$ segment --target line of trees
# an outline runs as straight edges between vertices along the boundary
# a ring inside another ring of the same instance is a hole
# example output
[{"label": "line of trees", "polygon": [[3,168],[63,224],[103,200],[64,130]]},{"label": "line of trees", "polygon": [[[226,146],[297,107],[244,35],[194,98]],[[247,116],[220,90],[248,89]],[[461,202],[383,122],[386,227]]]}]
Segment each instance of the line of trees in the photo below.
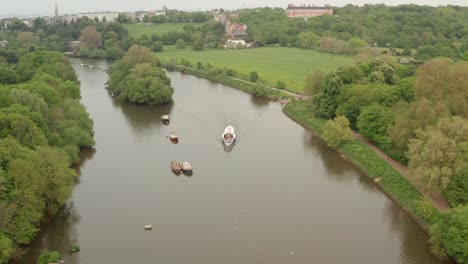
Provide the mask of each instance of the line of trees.
[{"label": "line of trees", "polygon": [[240,21],[248,25],[249,40],[255,42],[257,46],[277,44],[285,46],[320,49],[331,52],[355,54],[356,50],[364,45],[404,49],[406,55],[411,55],[411,49],[418,49],[416,56],[421,59],[428,59],[439,56],[468,59],[468,22],[466,18],[468,8],[455,6],[437,7],[411,5],[402,5],[394,7],[382,5],[365,5],[361,7],[350,4],[346,6],[334,8],[337,16],[321,16],[308,19],[291,19],[287,18],[283,9],[279,8],[261,8],[244,10],[240,12]]},{"label": "line of trees", "polygon": [[126,28],[118,23],[97,22],[86,17],[82,17],[75,21],[68,22],[64,21],[59,21],[53,24],[48,24],[46,20],[42,18],[36,18],[33,22],[31,27],[26,26],[23,22],[20,21],[12,26],[8,26],[8,31],[4,31],[0,37],[8,40],[10,47],[19,47],[31,49],[35,49],[44,48],[48,50],[62,52],[66,51],[69,41],[82,40],[81,50],[74,55],[83,57],[117,59],[122,57],[123,55],[133,43],[134,40],[128,36],[128,32]]},{"label": "line of trees", "polygon": [[468,216],[466,208],[468,204],[468,112],[468,62],[455,62],[448,58],[434,59],[419,67],[414,66],[390,65],[379,59],[354,65],[341,67],[326,74],[314,72],[307,80],[306,88],[312,96],[310,103],[311,110],[315,116],[335,120],[327,125],[325,133],[327,141],[334,147],[350,139],[350,126],[394,158],[408,165],[411,173],[420,181],[427,192],[432,195],[444,195],[452,206],[461,208],[444,214],[431,229],[433,243],[438,252],[443,252],[442,248],[461,263],[468,262],[468,252],[465,245],[468,240]]},{"label": "line of trees", "polygon": [[80,148],[92,147],[95,143],[93,139],[93,123],[85,109],[79,102],[80,92],[77,78],[68,60],[58,52],[43,51],[9,50],[3,53],[9,54],[0,66],[0,263],[7,263],[11,256],[17,256],[19,248],[33,240],[38,232],[41,219],[46,215],[55,214],[70,196],[77,172],[69,167],[80,159],[78,155]]}]

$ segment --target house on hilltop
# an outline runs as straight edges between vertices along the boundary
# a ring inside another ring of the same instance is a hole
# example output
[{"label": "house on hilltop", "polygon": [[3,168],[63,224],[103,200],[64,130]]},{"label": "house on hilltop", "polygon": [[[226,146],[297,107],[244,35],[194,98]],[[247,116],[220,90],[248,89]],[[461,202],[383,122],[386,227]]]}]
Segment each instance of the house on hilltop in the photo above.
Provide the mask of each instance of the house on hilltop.
[{"label": "house on hilltop", "polygon": [[229,19],[228,20],[227,18],[225,27],[226,35],[230,37],[238,37],[240,38],[245,37],[248,35],[247,30],[248,28],[246,24],[240,23],[231,23]]},{"label": "house on hilltop", "polygon": [[0,43],[0,48],[3,48],[4,49],[8,47],[8,41],[6,40],[1,40]]},{"label": "house on hilltop", "polygon": [[288,4],[288,6],[285,11],[287,16],[291,18],[302,18],[307,19],[311,17],[313,17],[325,15],[333,15],[334,13],[333,8],[329,5],[322,6],[308,5],[306,6],[305,4],[298,6],[296,6],[292,4]]}]

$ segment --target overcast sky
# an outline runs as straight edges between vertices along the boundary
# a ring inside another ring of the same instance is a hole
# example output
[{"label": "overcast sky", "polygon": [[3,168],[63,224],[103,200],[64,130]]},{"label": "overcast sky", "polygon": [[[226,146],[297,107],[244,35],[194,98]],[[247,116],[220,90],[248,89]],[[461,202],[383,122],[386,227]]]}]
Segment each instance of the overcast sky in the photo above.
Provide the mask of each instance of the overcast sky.
[{"label": "overcast sky", "polygon": [[55,2],[57,2],[60,14],[66,14],[95,11],[127,11],[142,10],[161,9],[164,5],[171,8],[186,10],[206,10],[216,8],[233,9],[269,6],[274,7],[286,7],[288,3],[299,4],[313,4],[317,5],[330,4],[336,6],[342,6],[350,3],[360,5],[367,3],[371,4],[384,3],[387,5],[395,5],[411,3],[422,5],[431,5],[435,6],[442,5],[459,5],[468,6],[468,0],[308,0],[228,0],[129,0],[0,0],[0,16],[4,16],[53,15]]}]

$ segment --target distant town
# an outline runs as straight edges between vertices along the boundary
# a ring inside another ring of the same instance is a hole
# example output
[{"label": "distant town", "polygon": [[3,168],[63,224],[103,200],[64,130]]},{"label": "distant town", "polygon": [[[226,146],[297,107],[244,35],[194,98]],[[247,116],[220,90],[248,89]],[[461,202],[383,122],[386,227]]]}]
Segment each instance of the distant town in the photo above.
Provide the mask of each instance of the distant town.
[{"label": "distant town", "polygon": [[[53,16],[42,16],[48,23],[52,24],[59,21],[66,22],[71,22],[83,17],[99,21],[106,21],[111,22],[116,21],[119,15],[124,15],[136,21],[144,21],[145,16],[150,19],[155,16],[165,16],[169,10],[166,6],[159,10],[140,11],[128,12],[89,12],[73,14],[68,14],[60,15],[57,5],[55,5],[55,11]],[[333,9],[330,5],[320,6],[301,4],[303,5],[298,5],[288,4],[287,8],[285,8],[286,15],[291,18],[302,18],[306,19],[312,17],[324,15],[333,15],[334,13]],[[214,9],[216,10],[208,11],[213,14],[215,20],[224,24],[231,21],[223,14],[224,10]],[[19,18],[12,17],[0,19],[0,29],[6,29],[11,22]],[[33,20],[39,17],[31,17],[29,18],[23,18],[19,19],[28,26],[32,26]],[[231,29],[234,31],[241,29],[236,25],[232,25]]]}]

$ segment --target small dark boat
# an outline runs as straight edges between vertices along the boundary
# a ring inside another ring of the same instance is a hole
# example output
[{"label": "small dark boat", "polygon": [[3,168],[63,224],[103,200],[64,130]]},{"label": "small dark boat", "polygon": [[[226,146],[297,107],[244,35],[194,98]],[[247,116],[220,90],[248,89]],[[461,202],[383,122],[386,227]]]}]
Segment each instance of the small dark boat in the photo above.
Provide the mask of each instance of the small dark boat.
[{"label": "small dark boat", "polygon": [[177,144],[179,142],[178,137],[178,136],[173,133],[171,133],[171,136],[170,134],[169,138],[172,144]]},{"label": "small dark boat", "polygon": [[171,168],[174,173],[179,174],[180,174],[182,170],[180,162],[175,161],[171,161]]},{"label": "small dark boat", "polygon": [[168,124],[170,121],[169,116],[168,115],[165,115],[161,116],[161,119],[164,124]]},{"label": "small dark boat", "polygon": [[181,165],[181,169],[183,173],[187,174],[191,174],[193,171],[191,164],[188,162],[183,162]]}]

